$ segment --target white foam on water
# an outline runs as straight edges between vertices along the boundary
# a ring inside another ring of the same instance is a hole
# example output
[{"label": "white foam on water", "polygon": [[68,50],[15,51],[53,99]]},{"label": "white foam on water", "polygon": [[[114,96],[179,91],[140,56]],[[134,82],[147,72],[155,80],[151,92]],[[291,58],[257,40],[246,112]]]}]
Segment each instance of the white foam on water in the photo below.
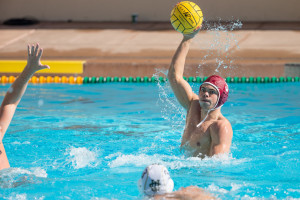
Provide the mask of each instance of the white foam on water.
[{"label": "white foam on water", "polygon": [[15,168],[9,168],[5,174],[0,173],[0,179],[4,177],[5,176],[11,177],[12,178],[16,176],[17,175],[32,175],[36,177],[47,178],[48,175],[45,170],[39,167],[35,168],[32,168],[28,170],[29,169]]},{"label": "white foam on water", "polygon": [[27,194],[12,194],[12,195],[6,198],[3,199],[12,200],[25,200],[30,199],[41,200],[45,199],[45,196],[37,197],[31,198],[33,197],[28,198],[27,195]]},{"label": "white foam on water", "polygon": [[45,170],[39,167],[35,168],[28,169],[16,168],[11,168],[5,169],[0,171],[0,187],[3,188],[13,188],[26,184],[34,183],[39,182],[38,178],[47,178],[48,175]]},{"label": "white foam on water", "polygon": [[27,194],[15,194],[17,195],[13,195],[7,198],[9,200],[27,200]]},{"label": "white foam on water", "polygon": [[239,199],[244,200],[268,200],[273,199],[271,200],[276,200],[278,199],[274,196],[269,197],[271,198],[257,197],[252,197],[248,195],[245,195]]},{"label": "white foam on water", "polygon": [[241,184],[231,183],[231,189],[229,190],[224,189],[219,187],[220,186],[216,186],[213,182],[213,184],[209,185],[206,189],[211,192],[216,192],[226,194],[226,193],[230,193],[239,191],[242,187],[250,186],[252,184],[247,184],[245,183]]},{"label": "white foam on water", "polygon": [[238,159],[232,158],[232,154],[223,154],[211,157],[206,157],[203,159],[196,157],[190,157],[186,158],[185,156],[171,156],[158,154],[150,155],[143,154],[135,155],[131,154],[127,155],[119,152],[118,153],[112,154],[104,158],[111,160],[107,165],[112,168],[124,166],[129,165],[142,166],[146,166],[154,163],[158,163],[163,165],[170,169],[193,168],[202,167],[206,167],[230,165],[239,165],[249,160],[245,159]]},{"label": "white foam on water", "polygon": [[[249,194],[245,194],[244,196],[235,195],[241,192],[243,193],[244,192],[240,190],[246,190],[242,188],[249,187],[255,188],[256,185],[251,183],[245,183],[245,182],[241,184],[232,183],[231,185],[231,189],[225,189],[216,185],[213,183],[206,188],[205,188],[208,192],[212,193],[216,196],[222,199],[228,199],[228,196],[234,196],[234,199],[249,200],[267,200],[271,199],[275,200],[279,199],[276,196],[272,195],[269,197],[268,198],[264,197],[255,197],[255,192],[253,190],[253,194],[254,196],[250,196]],[[288,197],[282,199],[291,200],[299,199],[300,198],[295,198],[291,197],[288,196]],[[247,190],[248,193],[252,191],[248,189]],[[277,190],[273,190],[276,191],[280,191],[279,189]],[[290,191],[292,190],[288,189],[286,190]]]},{"label": "white foam on water", "polygon": [[225,189],[219,187],[214,184],[210,184],[212,185],[209,185],[206,189],[210,192],[216,193],[214,192],[226,194],[230,192],[229,191]]},{"label": "white foam on water", "polygon": [[255,197],[251,197],[248,195],[244,195],[246,196],[241,197],[241,200],[259,200],[259,198]]},{"label": "white foam on water", "polygon": [[33,176],[34,175],[37,177],[47,178],[48,175],[44,169],[40,168],[35,168],[33,172]]},{"label": "white foam on water", "polygon": [[[162,160],[154,156],[149,156],[144,154],[138,155],[125,155],[121,153],[117,154],[119,155],[115,154],[113,155],[117,155],[117,158],[114,160],[108,163],[108,167],[109,166],[112,168],[118,167],[130,164],[131,165],[140,166],[149,165],[153,163],[161,163],[162,161]],[[112,159],[112,156],[109,156],[105,158],[107,158],[111,157]]]},{"label": "white foam on water", "polygon": [[291,192],[295,192],[300,193],[300,189],[287,189],[287,191]]},{"label": "white foam on water", "polygon": [[71,148],[67,150],[67,154],[71,157],[69,157],[69,162],[71,162],[74,169],[78,169],[88,167],[95,167],[99,164],[99,160],[97,159],[98,155],[98,150],[96,149],[92,151],[91,151],[84,147],[74,148],[76,147],[71,147]]},{"label": "white foam on water", "polygon": [[231,183],[231,187],[232,187],[231,191],[233,192],[234,191],[238,191],[242,186],[243,188],[243,185],[234,183]]},{"label": "white foam on water", "polygon": [[[225,189],[221,187],[216,185],[213,183],[206,188],[205,189],[209,192],[215,194],[215,196],[216,196],[222,199],[224,198],[229,195],[230,196],[234,196],[239,198],[237,199],[259,199],[256,197],[251,197],[247,195],[246,195],[242,197],[236,195],[239,191],[240,193],[241,188],[246,187],[251,185],[253,186],[255,185],[249,184],[244,182],[244,183],[241,184],[231,183],[231,189]],[[225,194],[225,197],[224,196]]]},{"label": "white foam on water", "polygon": [[12,142],[12,144],[17,145],[24,145],[27,144],[25,145],[32,144],[28,141],[21,142],[17,141],[14,141],[16,142]]}]

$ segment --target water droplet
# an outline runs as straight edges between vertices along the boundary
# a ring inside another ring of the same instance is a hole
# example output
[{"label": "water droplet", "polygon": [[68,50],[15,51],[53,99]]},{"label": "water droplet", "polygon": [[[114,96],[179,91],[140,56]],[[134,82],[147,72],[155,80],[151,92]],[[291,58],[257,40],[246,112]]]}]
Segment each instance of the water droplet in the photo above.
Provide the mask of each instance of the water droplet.
[{"label": "water droplet", "polygon": [[40,107],[44,105],[44,102],[41,98],[38,102],[38,106]]}]

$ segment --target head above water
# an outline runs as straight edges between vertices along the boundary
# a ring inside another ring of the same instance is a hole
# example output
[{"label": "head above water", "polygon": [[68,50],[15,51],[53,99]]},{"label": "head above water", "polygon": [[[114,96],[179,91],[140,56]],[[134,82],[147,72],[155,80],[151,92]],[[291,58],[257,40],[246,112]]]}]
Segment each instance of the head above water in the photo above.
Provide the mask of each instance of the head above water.
[{"label": "head above water", "polygon": [[229,92],[228,86],[224,79],[221,77],[217,75],[213,75],[209,77],[201,84],[201,85],[199,89],[199,94],[201,90],[201,88],[205,85],[210,85],[217,90],[218,94],[218,99],[216,105],[211,109],[213,110],[218,108],[222,106],[227,100]]},{"label": "head above water", "polygon": [[144,194],[149,196],[153,196],[157,194],[159,194],[159,195],[172,192],[174,187],[174,183],[170,176],[168,171],[166,167],[162,165],[158,164],[152,164],[145,168],[143,172],[141,177],[138,182],[138,185],[140,192]]}]

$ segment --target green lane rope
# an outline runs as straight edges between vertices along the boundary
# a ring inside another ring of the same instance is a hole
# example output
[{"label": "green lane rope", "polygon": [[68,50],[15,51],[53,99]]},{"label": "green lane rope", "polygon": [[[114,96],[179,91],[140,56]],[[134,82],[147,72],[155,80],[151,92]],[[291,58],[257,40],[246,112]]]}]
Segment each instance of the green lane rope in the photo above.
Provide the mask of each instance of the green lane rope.
[{"label": "green lane rope", "polygon": [[[112,82],[133,83],[155,83],[160,82],[165,83],[168,79],[164,77],[151,77],[151,78],[146,76],[142,77],[139,76],[135,77],[120,77],[114,76],[116,77],[111,77],[107,76],[109,77],[85,77],[83,78],[83,82],[84,84],[89,83],[107,83]],[[257,76],[259,77],[226,77],[225,79],[227,83],[274,83],[293,82],[299,82],[299,77],[263,77]],[[184,80],[191,83],[201,83],[207,79],[209,77],[183,77]]]}]

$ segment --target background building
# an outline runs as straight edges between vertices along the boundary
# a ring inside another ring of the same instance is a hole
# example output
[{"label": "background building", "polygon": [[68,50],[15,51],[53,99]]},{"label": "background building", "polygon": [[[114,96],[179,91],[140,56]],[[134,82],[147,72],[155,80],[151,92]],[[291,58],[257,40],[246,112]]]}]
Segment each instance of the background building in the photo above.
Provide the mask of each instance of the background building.
[{"label": "background building", "polygon": [[[132,14],[138,14],[138,20],[143,22],[152,21],[168,21],[170,12],[172,8],[179,0],[90,0],[6,0],[8,1],[0,0],[0,21],[4,21],[11,18],[21,18],[28,17],[35,18],[41,21],[131,21]],[[299,13],[300,4],[300,0],[250,0],[195,0],[194,2],[198,4],[202,9],[206,20],[213,21],[221,19],[226,20],[238,19],[245,22],[262,22],[269,21],[283,22],[287,21],[291,22],[300,21],[300,11]]]}]

